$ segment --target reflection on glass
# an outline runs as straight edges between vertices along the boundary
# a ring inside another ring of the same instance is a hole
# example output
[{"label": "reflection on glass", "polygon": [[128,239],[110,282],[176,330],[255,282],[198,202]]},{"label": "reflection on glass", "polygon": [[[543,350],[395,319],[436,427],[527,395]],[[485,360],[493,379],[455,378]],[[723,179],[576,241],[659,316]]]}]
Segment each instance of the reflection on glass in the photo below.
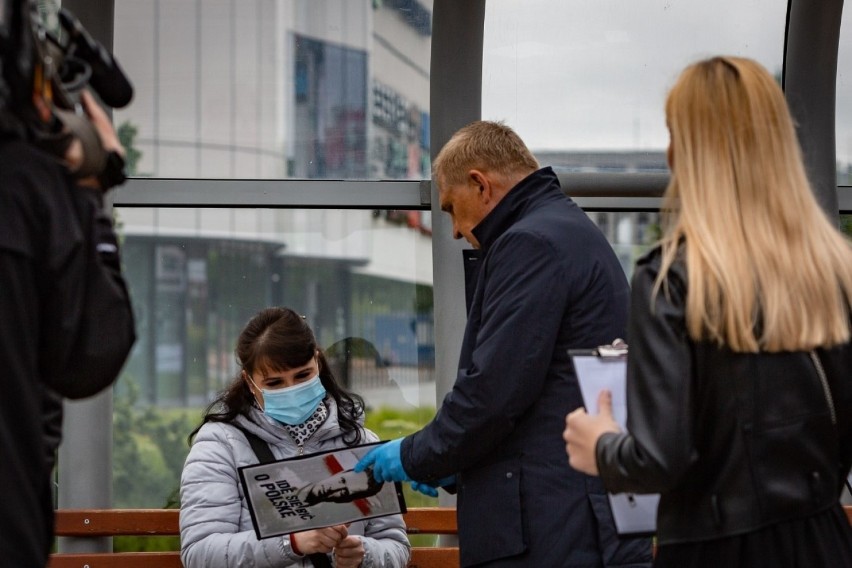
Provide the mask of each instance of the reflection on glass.
[{"label": "reflection on glass", "polygon": [[367,165],[365,157],[367,130],[367,55],[365,51],[330,44],[299,35],[294,35],[295,49],[295,114],[300,136],[296,136],[293,169],[288,175],[304,178],[365,178]]},{"label": "reflection on glass", "polygon": [[[660,216],[658,212],[611,212],[587,211],[588,216],[598,225],[615,251],[626,274],[630,278],[637,260],[655,245],[662,236],[662,230],[660,222]],[[840,215],[840,229],[852,239],[852,214]]]},{"label": "reflection on glass", "polygon": [[786,3],[773,0],[697,2],[599,0],[592,3],[581,0],[530,0],[522,2],[487,2],[486,7],[483,65],[483,118],[505,121],[515,129],[545,164],[584,171],[665,171],[664,150],[668,142],[663,109],[666,92],[685,65],[715,52],[752,57],[781,77]]},{"label": "reflection on glass", "polygon": [[852,185],[852,11],[848,7],[843,12],[839,40],[836,91],[836,148],[838,176],[838,185]]},{"label": "reflection on glass", "polygon": [[233,342],[250,317],[265,306],[286,305],[305,315],[341,382],[364,398],[368,405],[367,425],[385,440],[405,435],[422,426],[434,413],[435,399],[431,232],[416,221],[420,211],[294,210],[118,208],[123,244],[123,258],[137,320],[137,343],[115,387],[114,479],[116,507],[163,507],[176,487],[187,449],[186,437],[200,419],[200,411],[238,374]]},{"label": "reflection on glass", "polygon": [[432,0],[389,2],[354,2],[347,0],[115,0],[115,53],[136,87],[135,99],[128,108],[117,110],[114,117],[134,158],[130,162],[132,175],[177,178],[226,178],[429,179],[429,82]]},{"label": "reflection on glass", "polygon": [[609,212],[587,211],[587,215],[595,222],[604,234],[615,252],[625,273],[629,279],[632,275],[636,260],[646,253],[661,237],[660,217],[658,212]]}]

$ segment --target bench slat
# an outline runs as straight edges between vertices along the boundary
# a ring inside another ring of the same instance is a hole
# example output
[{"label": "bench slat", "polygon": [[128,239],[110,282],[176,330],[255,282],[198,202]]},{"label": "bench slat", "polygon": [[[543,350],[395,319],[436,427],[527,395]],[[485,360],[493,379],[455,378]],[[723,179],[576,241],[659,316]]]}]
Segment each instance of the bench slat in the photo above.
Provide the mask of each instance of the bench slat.
[{"label": "bench slat", "polygon": [[124,552],[122,553],[104,553],[62,554],[51,555],[47,568],[183,568],[179,552]]},{"label": "bench slat", "polygon": [[179,511],[175,509],[113,509],[109,510],[69,509],[56,510],[55,523],[55,534],[61,536],[82,537],[132,535],[166,535],[173,536],[179,534]]},{"label": "bench slat", "polygon": [[409,509],[403,516],[408,534],[437,534],[442,535],[453,534],[457,534],[457,521],[455,508],[441,507],[423,507]]},{"label": "bench slat", "polygon": [[[130,535],[139,536],[179,536],[179,511],[175,509],[111,509],[107,510],[87,509],[61,509],[56,511],[55,522],[55,535],[65,537],[110,537]],[[48,568],[182,568],[179,551],[167,552],[71,553],[59,553],[51,556]],[[457,533],[455,509],[443,507],[411,508],[404,516],[408,534],[445,535]],[[459,566],[458,548],[448,547],[413,547],[409,568],[450,568]]]},{"label": "bench slat", "polygon": [[[83,537],[130,535],[179,535],[179,511],[170,509],[123,509],[101,510],[79,509],[61,509],[56,512],[55,533],[60,536]],[[403,517],[409,534],[457,534],[455,509],[442,507],[411,508]]]},{"label": "bench slat", "polygon": [[[57,536],[92,537],[128,535],[149,535],[178,536],[178,510],[146,509],[114,510],[60,510],[56,512],[56,531]],[[182,568],[179,552],[162,552],[84,553],[64,553],[52,555],[47,568]],[[413,508],[404,515],[409,534],[457,534],[455,508],[429,508]],[[409,568],[450,568],[459,566],[458,548],[430,547],[413,547]],[[852,506],[846,505],[843,509],[852,525]]]},{"label": "bench slat", "polygon": [[458,548],[441,547],[429,548],[412,547],[411,552],[411,557],[407,568],[447,568],[458,567],[460,563]]},{"label": "bench slat", "polygon": [[[179,552],[127,552],[119,553],[62,554],[52,556],[48,568],[182,568]],[[446,568],[459,565],[459,558],[458,549],[454,548],[412,548],[412,553],[408,568]]]}]

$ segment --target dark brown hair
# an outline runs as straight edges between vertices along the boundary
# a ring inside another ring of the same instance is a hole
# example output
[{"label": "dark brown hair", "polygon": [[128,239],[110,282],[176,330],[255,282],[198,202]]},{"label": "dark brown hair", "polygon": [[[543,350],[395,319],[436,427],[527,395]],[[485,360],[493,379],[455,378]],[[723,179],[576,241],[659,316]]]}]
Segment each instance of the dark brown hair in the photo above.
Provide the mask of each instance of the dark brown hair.
[{"label": "dark brown hair", "polygon": [[260,311],[248,322],[238,338],[235,353],[240,372],[226,390],[222,391],[206,409],[201,423],[189,436],[190,442],[203,424],[207,422],[232,422],[237,415],[248,415],[248,410],[256,400],[242,377],[243,370],[251,377],[258,368],[283,371],[304,366],[317,354],[320,379],[328,395],[334,399],[337,405],[338,421],[345,434],[345,441],[353,446],[360,443],[362,434],[358,421],[365,411],[362,397],[339,386],[323,353],[318,348],[314,333],[303,317],[291,309],[284,307],[272,307]]}]

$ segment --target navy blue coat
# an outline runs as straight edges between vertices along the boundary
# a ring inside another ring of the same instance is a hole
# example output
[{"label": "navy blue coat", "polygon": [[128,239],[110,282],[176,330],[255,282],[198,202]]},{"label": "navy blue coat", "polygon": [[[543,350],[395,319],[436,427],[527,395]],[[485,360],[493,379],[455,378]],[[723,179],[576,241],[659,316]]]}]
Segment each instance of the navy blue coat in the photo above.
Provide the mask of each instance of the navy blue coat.
[{"label": "navy blue coat", "polygon": [[426,482],[457,474],[459,539],[462,565],[568,567],[645,566],[651,559],[649,539],[618,541],[601,482],[570,468],[561,435],[566,414],[583,404],[567,350],[593,347],[626,337],[629,289],[624,272],[605,237],[578,206],[563,194],[553,170],[544,167],[518,183],[473,231],[481,246],[481,259],[468,316],[456,381],[432,422],[402,442],[402,465],[412,478]]}]

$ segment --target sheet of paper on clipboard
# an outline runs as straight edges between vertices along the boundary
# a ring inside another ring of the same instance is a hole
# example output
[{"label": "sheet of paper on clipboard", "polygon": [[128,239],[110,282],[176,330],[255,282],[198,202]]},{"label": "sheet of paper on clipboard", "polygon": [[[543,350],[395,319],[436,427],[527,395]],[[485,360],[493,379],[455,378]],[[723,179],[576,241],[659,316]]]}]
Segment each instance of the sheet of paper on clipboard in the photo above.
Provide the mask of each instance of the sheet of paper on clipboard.
[{"label": "sheet of paper on clipboard", "polygon": [[[615,340],[613,344],[587,350],[570,350],[568,354],[572,360],[586,409],[591,414],[597,414],[597,402],[600,391],[605,389],[612,392],[613,416],[622,429],[626,431],[626,390],[627,346],[622,340]],[[609,493],[609,499],[617,531],[621,535],[650,535],[656,533],[656,517],[659,495],[653,494]]]}]

